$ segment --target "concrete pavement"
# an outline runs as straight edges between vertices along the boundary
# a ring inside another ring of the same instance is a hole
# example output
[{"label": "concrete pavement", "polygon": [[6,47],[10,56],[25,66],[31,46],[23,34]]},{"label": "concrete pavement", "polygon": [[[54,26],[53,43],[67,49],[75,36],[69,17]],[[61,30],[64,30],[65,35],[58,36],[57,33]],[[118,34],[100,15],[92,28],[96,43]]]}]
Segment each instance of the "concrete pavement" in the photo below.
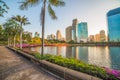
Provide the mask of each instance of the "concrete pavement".
[{"label": "concrete pavement", "polygon": [[50,74],[44,70],[40,68],[41,67],[35,65],[34,63],[30,62],[24,58],[20,56],[19,56],[13,52],[9,50],[6,48],[4,47],[6,46],[0,46],[0,80],[61,80],[61,79],[55,76]]}]

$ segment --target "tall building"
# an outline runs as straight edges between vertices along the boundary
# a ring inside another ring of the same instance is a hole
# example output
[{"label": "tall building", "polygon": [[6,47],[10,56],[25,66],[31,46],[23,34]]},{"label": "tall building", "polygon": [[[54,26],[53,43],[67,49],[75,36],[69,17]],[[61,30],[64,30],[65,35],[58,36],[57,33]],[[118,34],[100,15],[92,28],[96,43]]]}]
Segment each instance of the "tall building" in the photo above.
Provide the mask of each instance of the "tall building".
[{"label": "tall building", "polygon": [[68,42],[72,40],[72,26],[70,26],[66,28],[66,42]]},{"label": "tall building", "polygon": [[107,13],[108,27],[108,41],[111,42],[116,42],[120,41],[120,7],[112,10],[111,10]]},{"label": "tall building", "polygon": [[24,34],[26,34],[24,35],[29,34],[32,39],[32,32],[25,31]]},{"label": "tall building", "polygon": [[86,22],[82,22],[78,24],[78,26],[77,30],[78,28],[77,33],[78,31],[77,36],[77,41],[79,42],[83,41],[81,42],[87,42],[88,34],[88,30],[87,23]]},{"label": "tall building", "polygon": [[95,42],[100,42],[100,34],[96,34],[95,37]]},{"label": "tall building", "polygon": [[39,37],[39,33],[37,32],[35,32],[34,37]]},{"label": "tall building", "polygon": [[77,28],[78,24],[78,20],[76,19],[74,19],[72,25],[72,41],[73,39],[76,43],[77,41],[77,35],[78,31],[77,33],[78,29]]},{"label": "tall building", "polygon": [[47,37],[48,40],[54,40],[55,39],[55,35],[53,34],[49,35]]},{"label": "tall building", "polygon": [[100,32],[100,42],[106,42],[106,37],[105,32],[106,31],[102,30]]},{"label": "tall building", "polygon": [[57,40],[61,40],[62,38],[61,32],[58,30],[57,29],[56,38]]},{"label": "tall building", "polygon": [[94,42],[95,40],[95,39],[94,35],[90,35],[89,38],[89,42]]}]

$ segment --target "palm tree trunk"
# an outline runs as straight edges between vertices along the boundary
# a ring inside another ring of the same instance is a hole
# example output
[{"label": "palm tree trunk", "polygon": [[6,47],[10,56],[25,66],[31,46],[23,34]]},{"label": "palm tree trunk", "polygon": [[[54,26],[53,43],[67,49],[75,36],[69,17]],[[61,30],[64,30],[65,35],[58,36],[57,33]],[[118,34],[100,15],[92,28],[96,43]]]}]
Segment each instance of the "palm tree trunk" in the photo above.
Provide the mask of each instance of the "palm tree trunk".
[{"label": "palm tree trunk", "polygon": [[8,38],[8,47],[9,45],[9,36]]},{"label": "palm tree trunk", "polygon": [[43,19],[42,23],[43,21],[42,26],[42,45],[41,54],[43,57],[44,51],[44,33],[45,21],[45,16],[46,4],[46,0],[44,0],[44,4],[43,11],[43,18],[41,19]]},{"label": "palm tree trunk", "polygon": [[15,46],[15,40],[16,34],[14,37],[14,48]]},{"label": "palm tree trunk", "polygon": [[11,46],[11,36],[9,39],[9,46]]},{"label": "palm tree trunk", "polygon": [[22,31],[21,29],[20,36],[20,49],[22,49]]},{"label": "palm tree trunk", "polygon": [[22,49],[22,24],[21,22],[21,26],[20,37],[20,49]]}]

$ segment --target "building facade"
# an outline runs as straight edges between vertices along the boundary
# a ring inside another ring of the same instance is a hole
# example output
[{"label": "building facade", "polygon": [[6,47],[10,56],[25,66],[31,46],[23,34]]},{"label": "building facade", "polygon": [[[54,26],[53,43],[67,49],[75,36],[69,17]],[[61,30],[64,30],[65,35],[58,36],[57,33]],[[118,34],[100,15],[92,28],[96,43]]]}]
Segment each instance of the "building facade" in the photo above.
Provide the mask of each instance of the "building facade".
[{"label": "building facade", "polygon": [[77,38],[78,43],[79,42],[83,41],[81,42],[87,42],[88,35],[88,31],[87,22],[82,22],[78,24],[78,28],[76,29],[78,29],[77,33],[78,31]]},{"label": "building facade", "polygon": [[111,42],[120,42],[120,7],[112,10],[111,10],[107,13],[108,27],[108,41]]},{"label": "building facade", "polygon": [[47,36],[47,40],[55,40],[55,36],[56,35],[52,34]]},{"label": "building facade", "polygon": [[90,35],[89,38],[89,40],[87,41],[91,42],[95,42],[95,38],[94,35]]},{"label": "building facade", "polygon": [[106,42],[106,37],[105,32],[106,31],[102,30],[100,32],[100,42]]},{"label": "building facade", "polygon": [[58,30],[57,29],[56,38],[57,40],[61,40],[62,38],[61,32]]},{"label": "building facade", "polygon": [[100,34],[96,34],[95,37],[95,42],[100,42]]},{"label": "building facade", "polygon": [[78,20],[77,19],[73,19],[72,28],[72,40],[76,42],[77,42],[77,35],[78,31],[77,33],[78,29],[77,30],[78,26]]},{"label": "building facade", "polygon": [[72,40],[72,26],[70,26],[66,28],[66,42],[68,42]]}]

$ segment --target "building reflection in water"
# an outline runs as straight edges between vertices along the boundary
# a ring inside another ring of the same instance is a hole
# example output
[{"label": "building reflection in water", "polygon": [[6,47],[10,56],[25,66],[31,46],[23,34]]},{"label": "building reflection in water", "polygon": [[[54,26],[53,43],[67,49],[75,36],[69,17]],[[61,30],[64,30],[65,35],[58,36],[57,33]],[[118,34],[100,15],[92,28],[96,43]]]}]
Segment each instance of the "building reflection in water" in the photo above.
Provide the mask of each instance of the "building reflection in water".
[{"label": "building reflection in water", "polygon": [[[81,60],[90,64],[98,65],[99,66],[104,67],[102,66],[114,69],[119,69],[120,71],[120,61],[119,63],[120,59],[120,47],[103,47],[105,46],[99,47],[88,47],[72,46],[46,46],[44,49],[44,54],[49,53],[47,54],[62,55],[64,57],[71,58],[75,58]],[[41,48],[39,47],[33,47],[35,48],[31,48],[31,50],[35,51],[35,50],[41,53]]]},{"label": "building reflection in water", "polygon": [[110,47],[109,50],[110,50],[110,54],[111,64],[111,68],[120,70],[120,47]]},{"label": "building reflection in water", "polygon": [[62,55],[60,56],[66,57],[65,50],[66,52],[66,46],[57,46],[57,50],[56,48],[57,53],[55,54],[60,55]]},{"label": "building reflection in water", "polygon": [[84,61],[84,62],[88,62],[88,47],[79,47],[78,59]]},{"label": "building reflection in water", "polygon": [[103,67],[104,66],[105,67],[109,67],[110,69],[111,62],[109,52],[108,47],[88,47],[88,53],[89,51],[88,56],[88,60],[89,62],[88,63],[96,65]]},{"label": "building reflection in water", "polygon": [[72,47],[70,46],[68,47],[67,45],[66,50],[66,57],[68,58],[72,58],[73,57],[72,54]]}]

